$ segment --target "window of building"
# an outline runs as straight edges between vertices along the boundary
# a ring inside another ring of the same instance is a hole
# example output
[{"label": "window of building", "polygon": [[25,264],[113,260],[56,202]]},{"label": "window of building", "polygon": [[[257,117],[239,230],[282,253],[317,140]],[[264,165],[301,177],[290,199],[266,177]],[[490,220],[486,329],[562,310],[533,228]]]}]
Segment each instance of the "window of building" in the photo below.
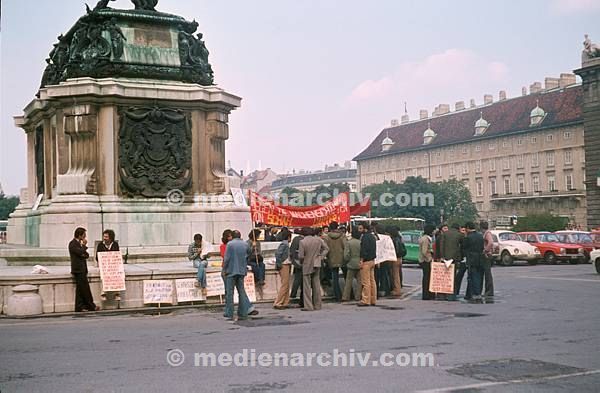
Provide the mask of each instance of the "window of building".
[{"label": "window of building", "polygon": [[569,131],[565,131],[563,135],[565,140],[567,140],[571,139],[572,135],[573,134]]},{"label": "window of building", "polygon": [[489,142],[489,150],[493,150],[497,147],[496,146],[495,142]]},{"label": "window of building", "polygon": [[518,179],[518,192],[522,194],[526,192],[525,185],[525,180],[523,176],[519,176]]},{"label": "window of building", "polygon": [[462,165],[462,173],[464,174],[468,174],[468,163],[466,162],[465,161]]},{"label": "window of building", "polygon": [[555,176],[553,175],[549,176],[548,177],[548,190],[552,192],[552,191],[556,191],[556,185]]},{"label": "window of building", "polygon": [[482,171],[482,162],[481,160],[477,160],[476,163],[476,171],[477,173],[481,173]]},{"label": "window of building", "polygon": [[454,147],[453,146],[449,148],[449,153],[454,153]]},{"label": "window of building", "polygon": [[532,159],[531,167],[538,167],[539,165],[539,153],[537,152],[535,153],[533,153],[531,157]]},{"label": "window of building", "polygon": [[507,140],[504,140],[502,144],[503,149],[504,148],[506,148],[510,145],[509,144]]},{"label": "window of building", "polygon": [[546,154],[547,166],[552,167],[550,166],[554,166],[554,157],[555,159],[554,152],[552,151],[547,151]]},{"label": "window of building", "polygon": [[569,173],[565,175],[565,181],[566,189],[567,191],[572,190],[574,189],[573,184],[573,175]]},{"label": "window of building", "polygon": [[482,180],[477,180],[476,187],[476,192],[478,197],[482,197],[483,195],[483,184]]},{"label": "window of building", "polygon": [[569,165],[572,164],[572,151],[570,150],[565,150],[564,154],[564,158],[565,164]]},{"label": "window of building", "polygon": [[520,168],[524,168],[524,155],[520,155],[518,156],[517,157],[517,168],[522,169]]},{"label": "window of building", "polygon": [[531,142],[532,144],[536,144],[537,142],[537,136],[532,136],[531,138]]},{"label": "window of building", "polygon": [[427,153],[426,152],[423,156],[423,163],[427,163],[429,158],[429,154]]},{"label": "window of building", "polygon": [[523,140],[522,138],[518,138],[517,141],[517,145],[520,146],[523,144]]},{"label": "window of building", "polygon": [[490,194],[493,195],[497,194],[497,187],[496,178],[490,178]]},{"label": "window of building", "polygon": [[511,181],[510,177],[505,177],[504,180],[504,194],[511,194]]},{"label": "window of building", "polygon": [[510,169],[510,159],[507,157],[505,157],[503,161],[503,169],[507,170]]},{"label": "window of building", "polygon": [[533,175],[532,177],[532,181],[533,191],[535,192],[539,192],[540,190],[540,180],[539,175]]},{"label": "window of building", "polygon": [[451,164],[449,170],[450,168],[450,176],[454,176],[455,174],[455,165],[453,164]]},{"label": "window of building", "polygon": [[465,154],[469,153],[468,152],[468,148],[469,147],[465,146],[462,148],[462,153]]},{"label": "window of building", "polygon": [[553,140],[553,134],[547,134],[546,137],[546,141],[548,142],[552,142]]},{"label": "window of building", "polygon": [[440,164],[438,167],[437,165],[436,172],[436,176],[439,178],[443,177],[442,176],[442,167]]},{"label": "window of building", "polygon": [[476,145],[475,147],[475,151],[478,152],[482,151],[481,150],[481,146],[480,145]]},{"label": "window of building", "polygon": [[492,158],[492,159],[489,160],[489,170],[491,171],[495,171],[496,169],[496,160]]}]

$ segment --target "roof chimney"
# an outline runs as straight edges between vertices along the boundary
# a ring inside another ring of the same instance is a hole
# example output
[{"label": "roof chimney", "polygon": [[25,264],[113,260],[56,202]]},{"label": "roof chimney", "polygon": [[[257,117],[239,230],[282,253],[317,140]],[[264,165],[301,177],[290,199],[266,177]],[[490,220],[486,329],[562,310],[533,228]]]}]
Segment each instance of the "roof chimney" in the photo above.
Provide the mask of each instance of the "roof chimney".
[{"label": "roof chimney", "polygon": [[419,116],[420,120],[425,119],[429,118],[428,117],[428,111],[425,109],[423,109],[419,111]]},{"label": "roof chimney", "polygon": [[472,108],[476,107],[475,101],[474,99],[470,99],[470,108]]},{"label": "roof chimney", "polygon": [[502,90],[499,93],[499,101],[501,101],[506,100],[507,96],[506,95],[506,91]]},{"label": "roof chimney", "polygon": [[442,115],[450,112],[450,105],[448,104],[440,104],[438,107],[438,115]]},{"label": "roof chimney", "polygon": [[526,96],[527,94],[527,88],[528,87],[524,86],[522,88],[522,96]]},{"label": "roof chimney", "polygon": [[547,77],[545,79],[545,90],[547,90],[554,89],[559,87],[559,83],[560,79],[559,78]]},{"label": "roof chimney", "polygon": [[464,101],[457,101],[455,104],[455,111],[465,110],[465,105]]},{"label": "roof chimney", "polygon": [[398,119],[392,119],[390,125],[391,123],[391,127],[395,127],[399,125],[399,123]]},{"label": "roof chimney", "polygon": [[407,114],[401,116],[401,124],[405,124],[409,122],[409,115]]},{"label": "roof chimney", "polygon": [[484,97],[484,105],[490,104],[493,103],[493,96],[490,94],[485,94]]},{"label": "roof chimney", "polygon": [[559,87],[562,88],[572,85],[576,83],[576,77],[574,74],[568,73],[562,73],[560,74],[559,83]]},{"label": "roof chimney", "polygon": [[534,82],[534,83],[530,85],[530,93],[533,94],[538,93],[542,90],[542,86],[540,82]]}]

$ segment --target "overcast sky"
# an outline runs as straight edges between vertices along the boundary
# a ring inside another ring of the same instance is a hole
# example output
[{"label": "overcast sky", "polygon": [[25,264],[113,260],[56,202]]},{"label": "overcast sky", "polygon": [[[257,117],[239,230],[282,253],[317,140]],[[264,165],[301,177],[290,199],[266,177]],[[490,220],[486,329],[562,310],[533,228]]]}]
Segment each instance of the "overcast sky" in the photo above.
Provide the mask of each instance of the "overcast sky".
[{"label": "overcast sky", "polygon": [[[361,0],[256,0],[252,1],[160,0],[157,9],[198,21],[208,47],[217,85],[243,98],[242,107],[230,115],[230,138],[227,144],[227,157],[237,169],[256,168],[259,163],[282,173],[296,169],[321,169],[324,165],[349,160],[363,150],[390,120],[402,116],[405,102],[412,120],[421,108],[431,110],[438,104],[474,99],[481,105],[484,93],[491,93],[497,101],[499,90],[506,90],[509,97],[520,94],[521,87],[579,67],[584,33],[589,33],[594,42],[600,42],[600,0],[499,1],[424,1],[379,0],[372,2]],[[0,180],[7,194],[15,194],[26,185],[26,153],[24,132],[14,127],[12,116],[20,114],[36,93],[48,53],[59,34],[66,32],[85,11],[83,0],[3,0],[2,6],[1,65]],[[130,1],[118,0],[110,4],[115,8],[133,8]],[[96,0],[87,0],[94,7]]]}]

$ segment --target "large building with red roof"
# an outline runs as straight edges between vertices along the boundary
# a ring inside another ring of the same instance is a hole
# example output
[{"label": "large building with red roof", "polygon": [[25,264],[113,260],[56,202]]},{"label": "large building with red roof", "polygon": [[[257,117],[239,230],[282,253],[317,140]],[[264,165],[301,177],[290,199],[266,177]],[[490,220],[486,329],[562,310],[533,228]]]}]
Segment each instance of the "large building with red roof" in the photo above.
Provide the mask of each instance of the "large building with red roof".
[{"label": "large building with red roof", "polygon": [[439,105],[430,118],[426,111],[421,111],[419,121],[410,121],[404,115],[401,123],[393,120],[391,126],[383,129],[371,144],[353,159],[358,163],[358,189],[371,184],[381,183],[386,180],[401,183],[409,176],[418,176],[437,182],[452,178],[464,181],[470,190],[481,217],[498,226],[509,225],[511,216],[522,216],[533,213],[549,212],[569,218],[572,223],[586,226],[585,163],[582,105],[583,101],[583,90],[573,74],[561,74],[560,78],[546,78],[544,88],[539,82],[531,85],[529,93],[523,87],[523,96],[507,98],[505,92],[500,92],[498,101],[494,102],[492,96],[486,94],[483,105],[466,107],[463,102],[457,102],[454,111],[450,111],[449,105]]}]

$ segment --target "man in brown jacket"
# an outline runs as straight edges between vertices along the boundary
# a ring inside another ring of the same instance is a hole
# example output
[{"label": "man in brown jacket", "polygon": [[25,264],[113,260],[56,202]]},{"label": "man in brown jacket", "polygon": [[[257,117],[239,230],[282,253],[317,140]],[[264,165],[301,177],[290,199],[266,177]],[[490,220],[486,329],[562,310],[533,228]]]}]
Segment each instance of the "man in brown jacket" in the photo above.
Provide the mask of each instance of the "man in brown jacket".
[{"label": "man in brown jacket", "polygon": [[322,266],[322,261],[328,253],[328,248],[324,241],[319,237],[314,236],[314,230],[310,228],[304,228],[303,233],[304,237],[300,242],[298,254],[298,258],[302,264],[303,278],[303,294],[304,306],[303,311],[321,310],[321,304],[320,270]]}]

